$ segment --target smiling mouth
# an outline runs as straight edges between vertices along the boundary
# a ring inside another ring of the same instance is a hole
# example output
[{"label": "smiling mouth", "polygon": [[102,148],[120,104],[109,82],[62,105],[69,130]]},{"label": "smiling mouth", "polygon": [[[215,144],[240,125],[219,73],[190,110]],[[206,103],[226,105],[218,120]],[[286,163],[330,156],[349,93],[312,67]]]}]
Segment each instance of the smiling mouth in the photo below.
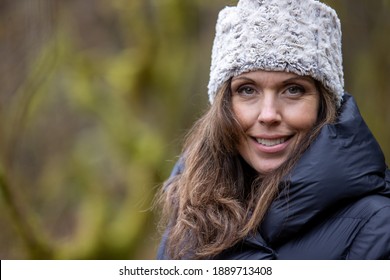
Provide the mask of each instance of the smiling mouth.
[{"label": "smiling mouth", "polygon": [[281,138],[273,139],[255,138],[256,142],[260,144],[265,146],[270,147],[274,146],[279,145],[287,141],[290,137],[285,137]]}]

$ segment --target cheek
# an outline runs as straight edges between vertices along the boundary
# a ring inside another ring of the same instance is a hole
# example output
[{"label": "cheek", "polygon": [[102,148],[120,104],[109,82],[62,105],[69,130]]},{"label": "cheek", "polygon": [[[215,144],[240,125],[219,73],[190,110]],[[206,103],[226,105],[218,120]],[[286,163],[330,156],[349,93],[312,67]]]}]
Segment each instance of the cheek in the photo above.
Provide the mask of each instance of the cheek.
[{"label": "cheek", "polygon": [[251,106],[248,106],[244,104],[234,104],[233,102],[233,112],[236,118],[243,130],[244,131],[245,131],[251,127],[256,122],[258,114]]},{"label": "cheek", "polygon": [[302,132],[305,133],[309,131],[315,124],[317,120],[318,112],[318,106],[313,105],[311,106],[302,106],[302,108],[297,108],[290,110],[288,115],[289,117],[285,119],[288,120],[290,126],[295,128],[298,132]]}]

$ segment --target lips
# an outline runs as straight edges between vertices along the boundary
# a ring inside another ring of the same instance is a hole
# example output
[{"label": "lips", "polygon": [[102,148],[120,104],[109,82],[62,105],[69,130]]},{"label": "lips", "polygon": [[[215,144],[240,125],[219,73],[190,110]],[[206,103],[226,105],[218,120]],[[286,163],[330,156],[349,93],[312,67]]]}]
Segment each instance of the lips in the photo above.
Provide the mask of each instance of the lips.
[{"label": "lips", "polygon": [[293,135],[257,135],[259,136],[251,137],[256,148],[259,152],[267,154],[276,154],[282,152],[286,150],[290,143],[290,141],[293,137]]}]

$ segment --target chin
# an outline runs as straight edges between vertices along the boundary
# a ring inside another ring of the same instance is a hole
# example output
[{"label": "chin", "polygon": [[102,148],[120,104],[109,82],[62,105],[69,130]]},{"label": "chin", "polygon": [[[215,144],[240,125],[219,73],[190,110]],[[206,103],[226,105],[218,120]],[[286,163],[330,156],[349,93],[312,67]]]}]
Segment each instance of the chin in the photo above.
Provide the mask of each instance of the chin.
[{"label": "chin", "polygon": [[252,166],[258,173],[263,174],[265,175],[270,173],[277,169],[277,168],[281,166],[282,163],[274,163],[276,164],[262,165]]}]

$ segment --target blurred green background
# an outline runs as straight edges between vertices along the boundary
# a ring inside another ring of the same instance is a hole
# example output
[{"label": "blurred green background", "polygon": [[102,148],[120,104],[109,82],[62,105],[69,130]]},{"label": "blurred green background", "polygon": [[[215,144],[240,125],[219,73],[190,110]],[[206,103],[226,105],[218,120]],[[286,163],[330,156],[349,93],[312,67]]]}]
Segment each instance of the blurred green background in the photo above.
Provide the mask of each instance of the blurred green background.
[{"label": "blurred green background", "polygon": [[[153,259],[159,239],[157,226],[158,210],[152,208],[154,194],[169,173],[180,151],[182,138],[193,122],[207,107],[207,86],[211,49],[217,12],[223,7],[237,2],[230,0],[0,0],[0,242],[0,259]],[[342,22],[346,90],[354,95],[367,122],[385,152],[386,158],[390,159],[390,16],[390,0],[324,1],[336,9]]]}]

